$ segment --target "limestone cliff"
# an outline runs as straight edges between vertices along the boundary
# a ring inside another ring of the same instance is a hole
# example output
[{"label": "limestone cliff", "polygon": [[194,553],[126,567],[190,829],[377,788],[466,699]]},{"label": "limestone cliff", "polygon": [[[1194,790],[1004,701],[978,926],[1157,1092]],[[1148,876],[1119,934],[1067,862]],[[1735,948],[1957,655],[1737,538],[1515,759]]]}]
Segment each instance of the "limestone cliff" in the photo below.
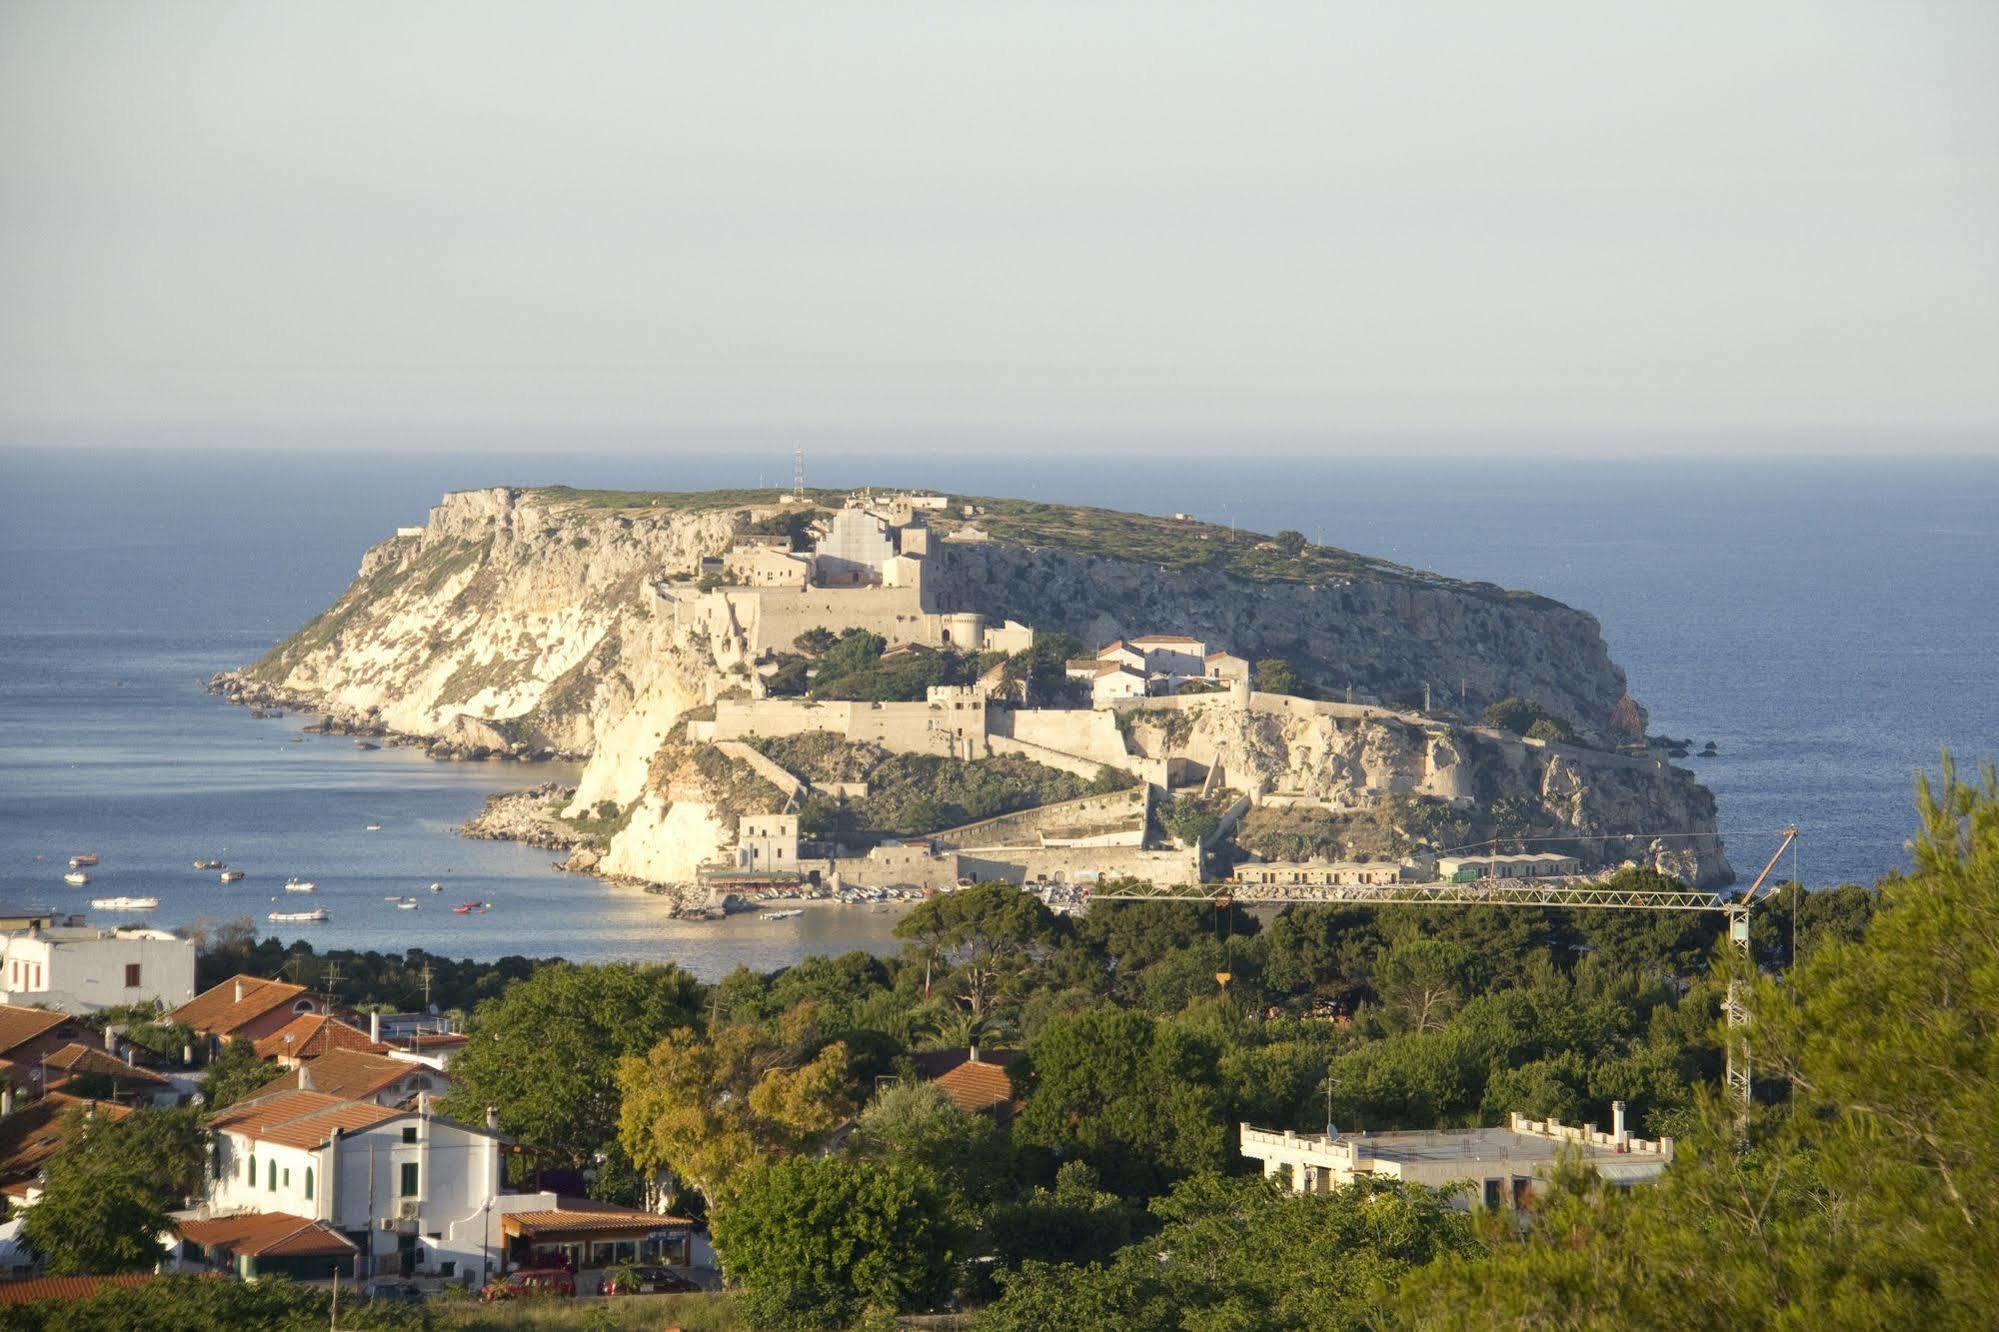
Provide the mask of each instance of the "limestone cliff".
[{"label": "limestone cliff", "polygon": [[1494,839],[1530,839],[1504,849],[1563,850],[1596,868],[1633,860],[1702,887],[1725,885],[1735,877],[1715,834],[1715,799],[1690,773],[1655,759],[1524,740],[1480,727],[1455,725],[1364,708],[1255,695],[1246,700],[1220,695],[1157,701],[1122,715],[1132,749],[1149,756],[1182,758],[1225,775],[1227,787],[1256,796],[1262,810],[1294,810],[1290,816],[1252,818],[1238,840],[1273,860],[1309,854],[1339,858],[1447,851]]},{"label": "limestone cliff", "polygon": [[[572,810],[595,809],[608,799],[631,816],[606,853],[605,869],[644,878],[678,877],[724,834],[697,819],[696,800],[673,800],[655,758],[678,720],[727,692],[753,692],[754,675],[729,607],[717,614],[692,581],[702,557],[720,554],[756,514],[775,512],[775,492],[623,494],[501,488],[448,494],[423,525],[368,550],[354,584],[330,607],[251,666],[218,680],[234,696],[323,712],[339,726],[417,738],[464,752],[589,757]],[[1323,549],[1280,560],[1264,546],[1221,546],[1227,530],[1053,506],[978,502],[993,539],[934,543],[926,602],[1098,641],[1150,632],[1197,634],[1246,656],[1289,655],[1322,684],[1388,695],[1432,684],[1439,702],[1476,710],[1508,694],[1533,698],[1592,732],[1605,728],[1626,692],[1592,616],[1541,598],[1452,581]],[[1552,760],[1520,775],[1554,798],[1574,775]],[[1594,769],[1576,801],[1601,800]],[[1105,523],[1144,524],[1142,542]]]}]

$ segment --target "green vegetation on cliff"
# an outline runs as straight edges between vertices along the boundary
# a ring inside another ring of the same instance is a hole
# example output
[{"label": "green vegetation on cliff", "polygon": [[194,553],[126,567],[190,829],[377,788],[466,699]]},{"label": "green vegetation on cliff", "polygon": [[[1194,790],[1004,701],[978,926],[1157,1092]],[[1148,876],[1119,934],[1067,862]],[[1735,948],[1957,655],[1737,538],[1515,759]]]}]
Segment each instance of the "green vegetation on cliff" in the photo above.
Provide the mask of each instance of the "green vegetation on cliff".
[{"label": "green vegetation on cliff", "polygon": [[858,842],[885,835],[915,836],[1086,795],[1118,790],[1133,784],[1129,775],[1110,771],[1092,781],[1012,755],[963,762],[938,756],[894,753],[867,742],[850,743],[831,733],[817,732],[791,737],[755,739],[748,742],[798,777],[815,784],[867,782],[867,796],[840,802],[816,794],[805,800],[800,823],[807,836]]}]

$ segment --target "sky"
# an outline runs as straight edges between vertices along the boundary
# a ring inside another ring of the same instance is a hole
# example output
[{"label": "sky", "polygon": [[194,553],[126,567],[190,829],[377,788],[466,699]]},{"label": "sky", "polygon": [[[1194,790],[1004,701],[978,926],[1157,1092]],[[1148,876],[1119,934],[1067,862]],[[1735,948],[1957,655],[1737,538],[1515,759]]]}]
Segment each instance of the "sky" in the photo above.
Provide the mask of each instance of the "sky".
[{"label": "sky", "polygon": [[1062,447],[1109,438],[1276,440],[1706,438],[1806,450],[1849,439],[1999,451],[1999,5],[1989,0],[1524,0],[1520,3],[851,3],[443,3],[0,0],[0,444],[712,438],[732,432],[819,432],[882,441],[1008,434]]}]

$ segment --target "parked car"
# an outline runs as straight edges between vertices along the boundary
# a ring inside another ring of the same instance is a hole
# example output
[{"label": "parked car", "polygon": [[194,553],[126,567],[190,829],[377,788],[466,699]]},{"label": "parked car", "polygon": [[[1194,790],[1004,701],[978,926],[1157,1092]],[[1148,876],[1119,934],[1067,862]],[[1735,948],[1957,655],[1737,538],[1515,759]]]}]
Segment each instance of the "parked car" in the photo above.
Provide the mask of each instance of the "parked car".
[{"label": "parked car", "polygon": [[598,1293],[607,1296],[632,1294],[677,1293],[697,1292],[702,1289],[697,1283],[662,1266],[652,1265],[637,1265],[618,1268],[607,1274],[599,1284]]},{"label": "parked car", "polygon": [[363,1286],[362,1295],[365,1300],[393,1303],[421,1304],[425,1298],[424,1292],[418,1287],[408,1282],[389,1280],[375,1280]]},{"label": "parked car", "polygon": [[505,1275],[488,1284],[481,1292],[482,1299],[489,1302],[528,1297],[572,1297],[577,1293],[574,1275],[565,1269],[557,1268],[520,1269]]}]

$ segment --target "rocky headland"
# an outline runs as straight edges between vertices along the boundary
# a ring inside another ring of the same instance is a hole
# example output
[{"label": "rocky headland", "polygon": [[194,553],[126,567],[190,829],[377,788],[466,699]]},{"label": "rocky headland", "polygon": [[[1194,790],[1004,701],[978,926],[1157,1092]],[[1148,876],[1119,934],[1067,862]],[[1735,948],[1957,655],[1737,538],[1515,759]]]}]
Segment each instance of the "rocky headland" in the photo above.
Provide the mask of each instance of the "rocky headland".
[{"label": "rocky headland", "polygon": [[[720,791],[744,789],[723,763],[691,760],[684,725],[722,699],[758,697],[799,622],[756,611],[755,596],[718,578],[719,559],[748,534],[825,521],[841,500],[820,494],[787,506],[776,492],[620,493],[501,488],[448,494],[421,528],[405,529],[366,552],[355,580],[333,605],[250,666],[216,676],[210,688],[247,707],[315,712],[320,729],[460,760],[586,759],[578,787],[504,796],[466,826],[468,835],[511,837],[565,852],[572,867],[658,885],[692,885],[698,866],[727,855],[746,805]],[[1251,781],[1265,794],[1345,809],[1404,796],[1511,810],[1509,826],[1594,836],[1665,831],[1712,834],[1714,800],[1684,769],[1614,751],[1644,751],[1644,718],[1591,615],[1540,596],[1462,582],[1325,547],[1285,551],[1274,541],[1209,523],[958,495],[927,519],[922,610],[1073,635],[1087,646],[1154,632],[1193,636],[1251,661],[1281,656],[1326,698],[1374,700],[1409,720],[1347,727],[1291,722],[1257,738],[1218,716],[1184,735],[1185,754]],[[1481,734],[1475,720],[1488,704],[1527,698],[1572,725],[1575,745],[1533,745]],[[1711,884],[1733,876],[1711,837],[1696,855],[1616,842],[1618,853]],[[1168,735],[1129,728],[1135,753],[1172,749]],[[1441,796],[1424,784],[1462,758]],[[1427,684],[1437,711],[1415,717]],[[786,803],[775,786],[761,793],[770,809]]]}]

